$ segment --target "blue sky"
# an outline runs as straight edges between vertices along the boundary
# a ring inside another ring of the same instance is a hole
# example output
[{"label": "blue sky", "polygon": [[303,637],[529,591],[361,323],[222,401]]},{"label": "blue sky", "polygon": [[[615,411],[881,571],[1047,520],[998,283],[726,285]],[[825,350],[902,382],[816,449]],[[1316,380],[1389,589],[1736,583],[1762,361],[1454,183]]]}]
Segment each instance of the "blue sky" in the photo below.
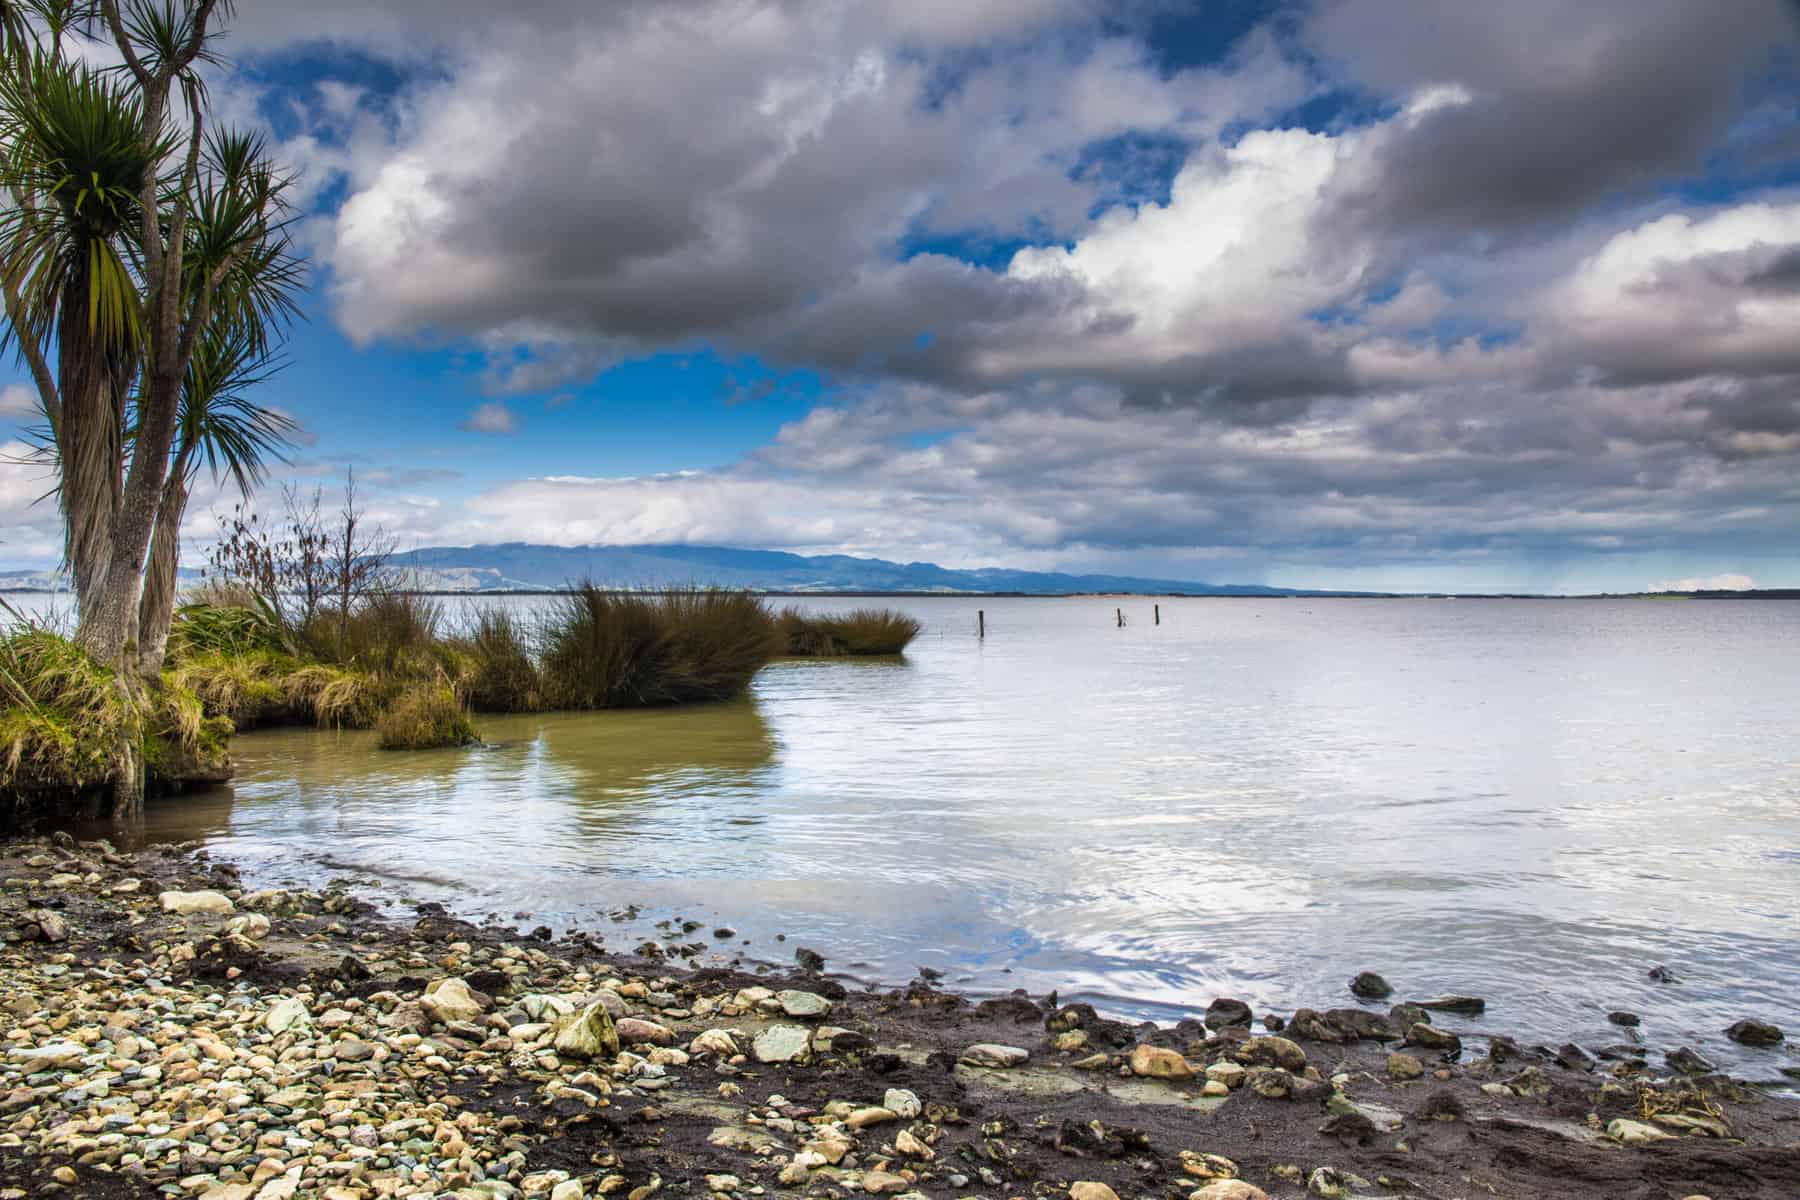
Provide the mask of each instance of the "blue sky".
[{"label": "blue sky", "polygon": [[[1677,0],[1601,0],[1574,11],[1548,0],[1414,12],[1368,0],[1176,4],[1025,0],[979,5],[522,0],[499,11],[475,0],[320,1],[305,7],[243,5],[214,95],[234,120],[263,124],[304,182],[299,227],[315,279],[284,370],[263,392],[306,430],[282,479],[329,482],[353,464],[374,514],[405,543],[678,541],[1305,586],[1593,590],[1718,577],[1800,587],[1800,117],[1796,12],[1785,0],[1744,0],[1721,12]],[[54,561],[56,525],[26,467],[0,466],[1,567]],[[30,397],[19,373],[0,399],[0,442],[31,424]],[[230,496],[206,491],[185,532],[196,550]]]}]

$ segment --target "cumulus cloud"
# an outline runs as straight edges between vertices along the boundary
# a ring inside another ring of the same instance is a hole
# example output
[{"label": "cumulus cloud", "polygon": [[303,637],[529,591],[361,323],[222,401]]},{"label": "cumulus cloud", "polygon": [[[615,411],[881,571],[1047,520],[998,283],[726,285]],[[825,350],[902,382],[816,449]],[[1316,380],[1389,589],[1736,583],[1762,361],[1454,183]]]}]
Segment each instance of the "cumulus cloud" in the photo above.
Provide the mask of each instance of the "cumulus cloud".
[{"label": "cumulus cloud", "polygon": [[459,424],[459,428],[467,432],[507,435],[517,433],[521,426],[518,416],[506,404],[495,401],[481,403]]},{"label": "cumulus cloud", "polygon": [[[250,53],[348,47],[393,71],[391,86],[326,78],[289,95],[282,141],[321,211],[305,225],[339,324],[353,339],[473,348],[479,378],[495,396],[534,394],[553,409],[594,373],[654,350],[705,348],[818,374],[835,395],[723,470],[631,478],[545,477],[493,486],[466,505],[437,503],[396,476],[380,500],[406,536],[428,540],[725,541],[977,561],[1149,555],[1237,565],[1468,562],[1718,549],[1727,566],[1789,553],[1800,449],[1800,209],[1791,190],[1757,184],[1800,161],[1800,134],[1780,59],[1797,48],[1793,7],[1779,0],[1702,7],[1676,0],[1438,6],[1427,21],[1409,7],[1331,0],[1271,15],[1208,62],[1174,68],[1117,7],[1084,0],[838,4],[822,0],[520,0],[499,10],[478,0],[244,6],[235,34]],[[465,430],[514,433],[519,416],[498,398],[462,418]]]}]

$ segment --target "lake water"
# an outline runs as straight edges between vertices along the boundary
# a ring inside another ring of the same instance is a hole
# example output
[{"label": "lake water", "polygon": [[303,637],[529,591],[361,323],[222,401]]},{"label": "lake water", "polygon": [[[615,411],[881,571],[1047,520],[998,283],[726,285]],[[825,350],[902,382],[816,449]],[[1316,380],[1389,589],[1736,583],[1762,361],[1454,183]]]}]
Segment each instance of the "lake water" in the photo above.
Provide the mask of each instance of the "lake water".
[{"label": "lake water", "polygon": [[[735,928],[746,956],[789,962],[796,944],[824,953],[832,970],[891,984],[930,966],[969,990],[1054,989],[1119,1013],[1175,1018],[1228,994],[1273,1011],[1351,1002],[1344,982],[1359,969],[1380,970],[1406,998],[1459,990],[1488,998],[1487,1017],[1450,1025],[1600,1046],[1625,1040],[1603,1014],[1636,1010],[1653,1049],[1686,1043],[1757,1078],[1800,1063],[1797,1051],[1737,1051],[1721,1033],[1747,1015],[1800,1027],[1800,604],[1782,602],[1162,600],[1158,626],[1149,599],[897,600],[927,628],[902,661],[785,661],[763,671],[745,703],[680,710],[483,719],[486,749],[383,755],[368,735],[285,731],[240,737],[235,786],[150,809],[147,837],[201,836],[259,882],[317,883],[336,874],[377,881],[393,900],[439,900],[464,913],[595,930],[623,949],[671,915]],[[646,908],[623,927],[605,915],[625,904]],[[1669,965],[1679,982],[1652,982],[1654,964]]]}]

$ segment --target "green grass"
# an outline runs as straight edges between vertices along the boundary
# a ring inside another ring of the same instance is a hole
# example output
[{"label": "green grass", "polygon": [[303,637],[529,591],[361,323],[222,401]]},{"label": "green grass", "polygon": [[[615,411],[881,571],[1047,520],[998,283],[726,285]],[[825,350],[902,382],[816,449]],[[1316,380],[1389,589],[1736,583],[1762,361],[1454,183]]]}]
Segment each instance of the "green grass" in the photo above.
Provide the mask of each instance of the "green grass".
[{"label": "green grass", "polygon": [[375,724],[379,747],[384,750],[411,750],[468,745],[479,740],[468,710],[447,680],[410,683],[379,716]]},{"label": "green grass", "polygon": [[795,656],[862,656],[899,655],[921,632],[920,622],[896,610],[860,609],[841,614],[816,614],[789,607],[778,616],[778,623],[787,654]]},{"label": "green grass", "polygon": [[662,594],[613,593],[586,583],[560,601],[544,623],[542,634],[542,675],[545,698],[553,708],[588,709],[653,706],[729,699],[743,692],[757,671],[782,649],[773,617],[760,599],[743,592],[691,588]]}]

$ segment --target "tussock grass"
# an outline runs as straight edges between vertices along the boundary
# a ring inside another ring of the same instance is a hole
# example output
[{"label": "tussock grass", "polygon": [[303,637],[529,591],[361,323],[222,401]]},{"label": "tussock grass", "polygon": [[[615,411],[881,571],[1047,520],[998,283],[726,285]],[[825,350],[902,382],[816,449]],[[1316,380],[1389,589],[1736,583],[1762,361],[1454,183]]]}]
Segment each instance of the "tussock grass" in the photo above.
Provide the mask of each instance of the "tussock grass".
[{"label": "tussock grass", "polygon": [[378,746],[385,750],[410,750],[468,745],[478,740],[478,735],[466,708],[448,681],[441,678],[435,681],[419,681],[407,685],[377,719]]},{"label": "tussock grass", "polygon": [[296,661],[286,655],[264,649],[238,653],[212,650],[196,654],[171,655],[172,667],[164,673],[176,687],[192,692],[201,701],[206,715],[226,717],[239,730],[293,719],[294,707],[283,680],[298,667]]},{"label": "tussock grass", "polygon": [[0,676],[5,683],[7,707],[0,711],[0,791],[17,793],[56,788],[79,790],[110,782],[115,765],[114,751],[121,735],[140,740],[146,714],[116,685],[115,674],[95,663],[78,645],[47,629],[27,623],[0,640]]},{"label": "tussock grass", "polygon": [[397,689],[397,685],[388,683],[369,673],[327,664],[316,663],[294,668],[281,677],[279,684],[290,711],[298,719],[309,719],[320,727],[365,729],[374,725],[383,707]]},{"label": "tussock grass", "polygon": [[844,614],[812,614],[790,606],[782,611],[777,620],[785,645],[785,653],[796,656],[868,656],[900,654],[919,634],[921,626],[917,620],[896,610],[880,609],[858,609]]},{"label": "tussock grass", "polygon": [[26,624],[0,637],[0,775],[0,799],[14,800],[47,794],[74,795],[118,781],[120,742],[138,746],[154,787],[160,773],[186,764],[223,762],[229,723],[207,718],[201,698],[167,675],[156,688],[132,680],[128,687],[112,671],[94,662],[78,644],[44,627]]},{"label": "tussock grass", "polygon": [[772,616],[760,599],[743,592],[695,588],[660,594],[613,594],[586,582],[560,602],[544,623],[542,669],[544,693],[551,707],[577,709],[650,706],[725,699],[741,694],[757,671],[779,652],[782,644]]},{"label": "tussock grass", "polygon": [[472,631],[454,644],[467,663],[459,674],[461,689],[472,709],[479,712],[511,713],[535,711],[543,706],[540,673],[531,655],[524,625],[503,608],[485,608],[478,613]]}]

